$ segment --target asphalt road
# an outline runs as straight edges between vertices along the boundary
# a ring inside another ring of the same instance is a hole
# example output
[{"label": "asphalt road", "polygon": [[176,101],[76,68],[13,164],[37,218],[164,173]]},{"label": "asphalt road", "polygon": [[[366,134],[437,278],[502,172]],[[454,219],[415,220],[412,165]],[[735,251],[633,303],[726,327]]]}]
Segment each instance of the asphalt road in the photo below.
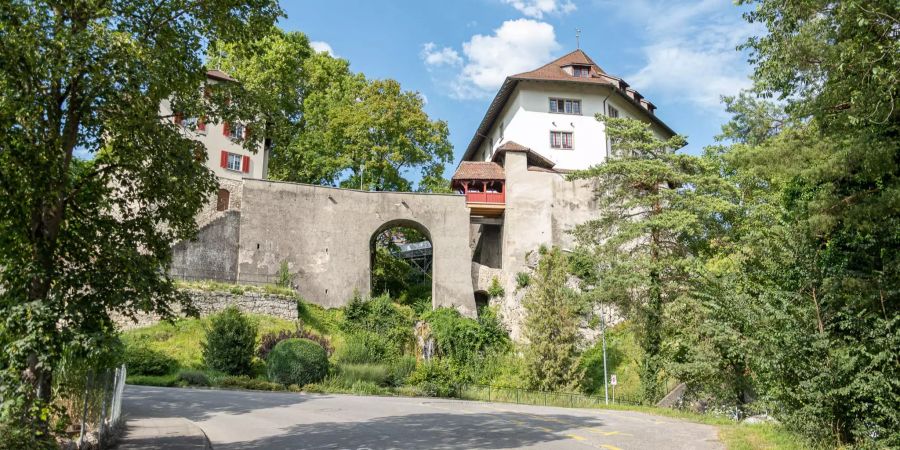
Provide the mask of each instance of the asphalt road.
[{"label": "asphalt road", "polygon": [[438,399],[379,397],[142,387],[128,385],[126,389],[123,409],[127,418],[184,417],[196,423],[206,432],[216,450],[235,449],[498,449],[518,448],[563,449],[721,449],[716,427],[634,412],[547,407]]}]

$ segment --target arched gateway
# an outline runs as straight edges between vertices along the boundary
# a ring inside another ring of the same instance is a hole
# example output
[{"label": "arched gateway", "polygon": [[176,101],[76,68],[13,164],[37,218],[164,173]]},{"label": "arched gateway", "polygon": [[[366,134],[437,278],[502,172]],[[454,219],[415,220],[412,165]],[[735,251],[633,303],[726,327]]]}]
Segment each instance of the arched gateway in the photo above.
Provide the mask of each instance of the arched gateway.
[{"label": "arched gateway", "polygon": [[432,297],[434,307],[454,307],[467,315],[474,316],[476,312],[471,276],[471,252],[469,244],[469,211],[464,197],[457,195],[360,191],[299,184],[245,179],[243,185],[238,254],[238,281],[253,282],[274,275],[283,261],[287,263],[291,273],[296,274],[293,282],[300,295],[308,301],[327,307],[343,306],[357,293],[366,296],[370,291],[371,253],[371,237],[379,231],[396,224],[410,224],[426,232],[433,246]]}]

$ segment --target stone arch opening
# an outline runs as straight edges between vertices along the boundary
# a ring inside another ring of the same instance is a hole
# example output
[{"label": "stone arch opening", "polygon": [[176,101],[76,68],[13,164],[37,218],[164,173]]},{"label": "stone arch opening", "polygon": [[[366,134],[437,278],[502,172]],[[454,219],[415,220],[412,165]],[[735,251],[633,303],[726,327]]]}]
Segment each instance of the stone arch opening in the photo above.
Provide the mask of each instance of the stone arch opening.
[{"label": "stone arch opening", "polygon": [[432,274],[434,255],[433,239],[428,229],[419,222],[406,219],[396,219],[382,224],[370,237],[370,291],[372,296],[389,295],[392,299],[411,306],[418,311],[432,306],[434,286]]},{"label": "stone arch opening", "polygon": [[474,292],[475,303],[476,307],[477,314],[480,316],[484,308],[488,306],[490,301],[490,296],[487,292],[482,290],[479,290]]}]

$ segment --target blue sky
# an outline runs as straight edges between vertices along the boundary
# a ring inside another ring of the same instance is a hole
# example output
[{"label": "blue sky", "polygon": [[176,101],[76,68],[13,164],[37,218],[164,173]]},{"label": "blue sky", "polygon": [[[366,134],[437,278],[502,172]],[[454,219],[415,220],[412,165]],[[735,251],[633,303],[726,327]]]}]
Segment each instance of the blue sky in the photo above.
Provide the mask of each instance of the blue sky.
[{"label": "blue sky", "polygon": [[316,48],[350,60],[352,69],[365,73],[368,78],[394,78],[407,90],[419,91],[427,101],[426,110],[431,118],[448,121],[455,158],[447,173],[449,177],[505,75],[534,69],[576,48],[576,27],[581,29],[581,48],[608,73],[621,77],[658,106],[657,115],[678,132],[687,136],[690,144],[684,151],[696,154],[712,141],[726,117],[718,96],[731,95],[750,85],[748,57],[734,49],[750,35],[759,35],[763,30],[742,20],[740,9],[727,0],[674,1],[652,0],[611,1],[607,0],[457,0],[449,2],[400,0],[367,1],[339,0],[317,1],[282,1],[288,17],[280,22],[283,29],[306,32]]}]

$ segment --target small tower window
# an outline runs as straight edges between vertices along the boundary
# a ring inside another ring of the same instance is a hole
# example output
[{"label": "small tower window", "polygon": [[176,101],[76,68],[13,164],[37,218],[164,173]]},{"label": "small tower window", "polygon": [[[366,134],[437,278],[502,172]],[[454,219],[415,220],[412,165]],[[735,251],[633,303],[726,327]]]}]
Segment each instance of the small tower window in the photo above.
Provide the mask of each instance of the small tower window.
[{"label": "small tower window", "polygon": [[230,192],[226,189],[219,189],[217,197],[217,208],[216,206],[217,211],[224,211],[228,210],[229,206],[230,198]]}]

